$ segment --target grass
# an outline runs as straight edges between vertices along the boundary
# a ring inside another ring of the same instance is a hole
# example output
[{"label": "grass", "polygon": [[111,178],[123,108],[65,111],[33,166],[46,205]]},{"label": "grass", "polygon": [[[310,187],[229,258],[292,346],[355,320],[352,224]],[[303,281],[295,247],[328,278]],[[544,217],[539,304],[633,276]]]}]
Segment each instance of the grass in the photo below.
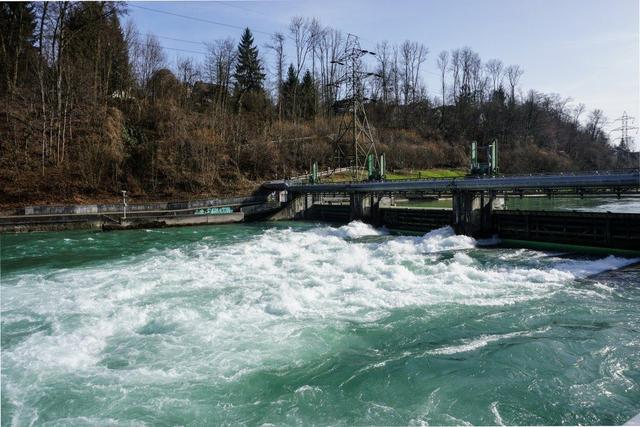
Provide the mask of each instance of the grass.
[{"label": "grass", "polygon": [[[386,174],[386,180],[392,180],[415,179],[421,178],[425,179],[436,178],[456,178],[465,176],[468,171],[461,169],[440,169],[404,170],[397,170]],[[321,181],[327,183],[352,181],[352,176],[348,173],[337,173],[329,177],[325,177],[321,178]]]},{"label": "grass", "polygon": [[401,170],[386,174],[386,179],[389,180],[412,179],[425,178],[423,179],[438,178],[456,178],[465,176],[467,172],[466,170],[458,169],[425,169],[421,170]]}]

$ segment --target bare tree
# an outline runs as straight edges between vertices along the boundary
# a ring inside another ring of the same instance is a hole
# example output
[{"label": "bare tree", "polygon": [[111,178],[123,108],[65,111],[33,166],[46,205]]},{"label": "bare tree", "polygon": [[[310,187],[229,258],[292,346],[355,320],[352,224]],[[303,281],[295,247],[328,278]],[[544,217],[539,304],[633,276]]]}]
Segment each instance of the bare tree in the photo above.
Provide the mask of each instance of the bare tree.
[{"label": "bare tree", "polygon": [[584,112],[586,108],[585,104],[581,103],[580,103],[574,108],[573,115],[573,120],[576,125],[580,124],[579,123],[580,117]]},{"label": "bare tree", "polygon": [[444,115],[444,109],[446,101],[446,73],[448,69],[449,63],[449,54],[447,50],[442,50],[438,56],[437,61],[437,65],[440,72],[441,81],[442,97],[442,112]]},{"label": "bare tree", "polygon": [[398,46],[394,44],[393,53],[393,60],[391,72],[392,74],[391,80],[393,85],[393,89],[394,99],[395,104],[400,104],[401,98],[401,90],[402,92],[401,83],[400,58],[400,52]]},{"label": "bare tree", "polygon": [[511,65],[506,68],[505,72],[510,86],[510,101],[512,104],[515,103],[515,89],[517,86],[520,79],[524,72],[519,65]]},{"label": "bare tree", "polygon": [[491,80],[493,93],[502,85],[502,80],[504,76],[503,71],[504,66],[502,62],[498,59],[490,59],[485,65],[486,70]]},{"label": "bare tree", "polygon": [[421,91],[420,84],[420,70],[421,66],[426,60],[428,49],[422,44],[415,42],[407,41],[402,44],[400,48],[402,63],[402,78],[404,103],[407,104],[417,101],[418,95]]},{"label": "bare tree", "polygon": [[[314,44],[314,34],[311,27],[312,27],[311,22],[308,18],[297,16],[292,18],[289,27],[289,32],[291,37],[294,41],[295,57],[296,61],[295,66],[296,77],[299,81],[301,73],[304,68],[308,56],[311,51]],[[298,88],[294,86],[292,103],[295,112],[297,109],[297,94]]]},{"label": "bare tree", "polygon": [[465,99],[475,99],[480,79],[481,61],[478,54],[468,47],[463,47],[459,52],[458,64],[460,72],[460,96]]},{"label": "bare tree", "polygon": [[231,37],[226,39],[220,39],[207,44],[207,54],[205,58],[205,76],[209,82],[215,85],[215,93],[216,105],[219,109],[224,110],[226,106],[231,85],[232,71],[237,59],[237,54],[235,42]]},{"label": "bare tree", "polygon": [[294,45],[296,60],[295,66],[296,76],[298,79],[305,65],[307,57],[309,54],[312,47],[313,35],[311,28],[311,24],[309,20],[300,16],[292,17],[289,27],[289,33],[294,41]]},{"label": "bare tree", "polygon": [[345,38],[341,32],[332,28],[326,27],[319,36],[318,45],[318,50],[320,66],[320,82],[322,95],[325,106],[331,105],[337,99],[337,89],[335,84],[342,71],[343,66],[337,60],[344,49]]},{"label": "bare tree", "polygon": [[391,86],[390,78],[392,65],[392,53],[388,41],[384,41],[376,45],[376,58],[378,63],[377,72],[377,80],[379,84],[383,104],[387,104],[390,96]]},{"label": "bare tree", "polygon": [[311,54],[312,62],[311,71],[314,88],[313,95],[314,93],[314,110],[317,110],[319,100],[317,95],[318,91],[317,83],[316,66],[316,60],[319,62],[320,41],[325,30],[320,24],[320,22],[317,18],[313,18],[309,24],[310,38]]},{"label": "bare tree", "polygon": [[460,79],[460,49],[456,49],[451,51],[451,59],[449,69],[452,75],[452,93],[454,101],[456,104],[459,97]]},{"label": "bare tree", "polygon": [[589,115],[588,123],[586,127],[592,139],[594,140],[603,135],[602,129],[606,124],[607,120],[602,110],[598,109],[594,109]]},{"label": "bare tree", "polygon": [[275,57],[276,79],[276,89],[279,121],[282,121],[282,89],[284,69],[285,54],[284,51],[284,42],[285,38],[284,34],[277,32],[272,35],[270,43],[265,46],[273,52]]},{"label": "bare tree", "polygon": [[143,87],[146,87],[154,73],[166,65],[166,57],[158,39],[155,35],[148,34],[143,42],[139,43],[136,48],[136,54],[134,66],[139,84]]},{"label": "bare tree", "polygon": [[309,42],[311,53],[311,58],[312,62],[311,69],[311,73],[315,83],[316,77],[316,61],[318,53],[319,47],[319,42],[321,37],[324,30],[321,26],[319,20],[316,18],[312,18],[308,25],[309,35]]},{"label": "bare tree", "polygon": [[177,72],[179,80],[186,86],[192,86],[199,77],[200,75],[200,71],[198,66],[192,58],[188,57],[177,57],[176,62]]}]

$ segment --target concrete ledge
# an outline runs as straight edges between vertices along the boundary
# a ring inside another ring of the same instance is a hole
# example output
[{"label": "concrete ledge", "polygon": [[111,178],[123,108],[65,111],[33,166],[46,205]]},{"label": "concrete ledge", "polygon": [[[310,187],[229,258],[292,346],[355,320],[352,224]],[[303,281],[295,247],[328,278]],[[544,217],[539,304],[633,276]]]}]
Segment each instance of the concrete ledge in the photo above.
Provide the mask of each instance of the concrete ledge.
[{"label": "concrete ledge", "polygon": [[639,413],[624,424],[626,426],[640,426],[640,413]]},{"label": "concrete ledge", "polygon": [[104,223],[101,228],[106,231],[148,228],[157,228],[181,226],[203,225],[210,224],[224,224],[242,222],[244,219],[244,212],[233,212],[235,213],[220,215],[204,215],[192,216],[170,217],[145,217],[135,218],[117,223]]},{"label": "concrete ledge", "polygon": [[[223,199],[188,202],[191,207],[183,208],[182,201],[178,204],[164,204],[181,208],[169,210],[165,209],[140,211],[141,210],[127,210],[127,219],[123,222],[122,212],[106,213],[95,213],[102,205],[88,205],[80,207],[47,207],[48,211],[72,211],[76,213],[66,213],[44,214],[31,210],[26,210],[34,214],[23,215],[0,216],[0,232],[55,231],[69,229],[103,229],[108,230],[206,224],[228,223],[259,219],[272,214],[280,208],[280,203],[273,201],[269,201],[265,198],[252,197],[246,198]],[[144,205],[144,207],[159,207],[157,206]]]},{"label": "concrete ledge", "polygon": [[[203,199],[188,201],[164,202],[159,202],[139,204],[132,204],[127,207],[127,213],[142,211],[184,210],[207,207],[226,205],[241,205],[258,204],[267,202],[266,196],[244,196],[239,197],[216,199]],[[12,215],[50,215],[83,214],[122,213],[123,207],[121,203],[115,204],[68,205],[52,206],[45,205],[35,206],[27,206],[21,209],[16,209]]]}]

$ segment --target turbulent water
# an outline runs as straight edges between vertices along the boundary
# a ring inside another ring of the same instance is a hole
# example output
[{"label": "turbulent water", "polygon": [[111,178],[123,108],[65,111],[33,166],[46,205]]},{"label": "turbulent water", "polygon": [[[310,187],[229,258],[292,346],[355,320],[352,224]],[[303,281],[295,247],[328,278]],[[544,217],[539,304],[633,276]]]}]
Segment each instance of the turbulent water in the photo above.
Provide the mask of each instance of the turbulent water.
[{"label": "turbulent water", "polygon": [[526,250],[488,248],[445,227],[423,236],[393,236],[358,222],[335,228],[323,224],[284,223],[99,233],[77,232],[6,235],[1,237],[2,385],[2,424],[161,424],[389,425],[446,424],[621,424],[640,410],[640,269],[591,276],[638,260],[611,257],[586,259]]}]

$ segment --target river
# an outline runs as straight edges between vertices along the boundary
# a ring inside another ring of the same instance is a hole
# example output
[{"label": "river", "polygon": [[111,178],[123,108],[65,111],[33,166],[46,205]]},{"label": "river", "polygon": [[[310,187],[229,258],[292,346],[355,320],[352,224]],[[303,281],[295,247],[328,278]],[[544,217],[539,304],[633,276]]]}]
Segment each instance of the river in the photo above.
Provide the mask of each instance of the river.
[{"label": "river", "polygon": [[168,425],[273,424],[277,425],[562,424],[622,424],[640,410],[640,268],[597,274],[606,270],[625,267],[639,260],[614,257],[587,258],[535,251],[484,247],[490,242],[454,235],[449,227],[420,236],[399,236],[356,222],[340,227],[317,223],[242,224],[100,233],[84,231],[1,235],[2,395],[2,424],[103,425]]}]

